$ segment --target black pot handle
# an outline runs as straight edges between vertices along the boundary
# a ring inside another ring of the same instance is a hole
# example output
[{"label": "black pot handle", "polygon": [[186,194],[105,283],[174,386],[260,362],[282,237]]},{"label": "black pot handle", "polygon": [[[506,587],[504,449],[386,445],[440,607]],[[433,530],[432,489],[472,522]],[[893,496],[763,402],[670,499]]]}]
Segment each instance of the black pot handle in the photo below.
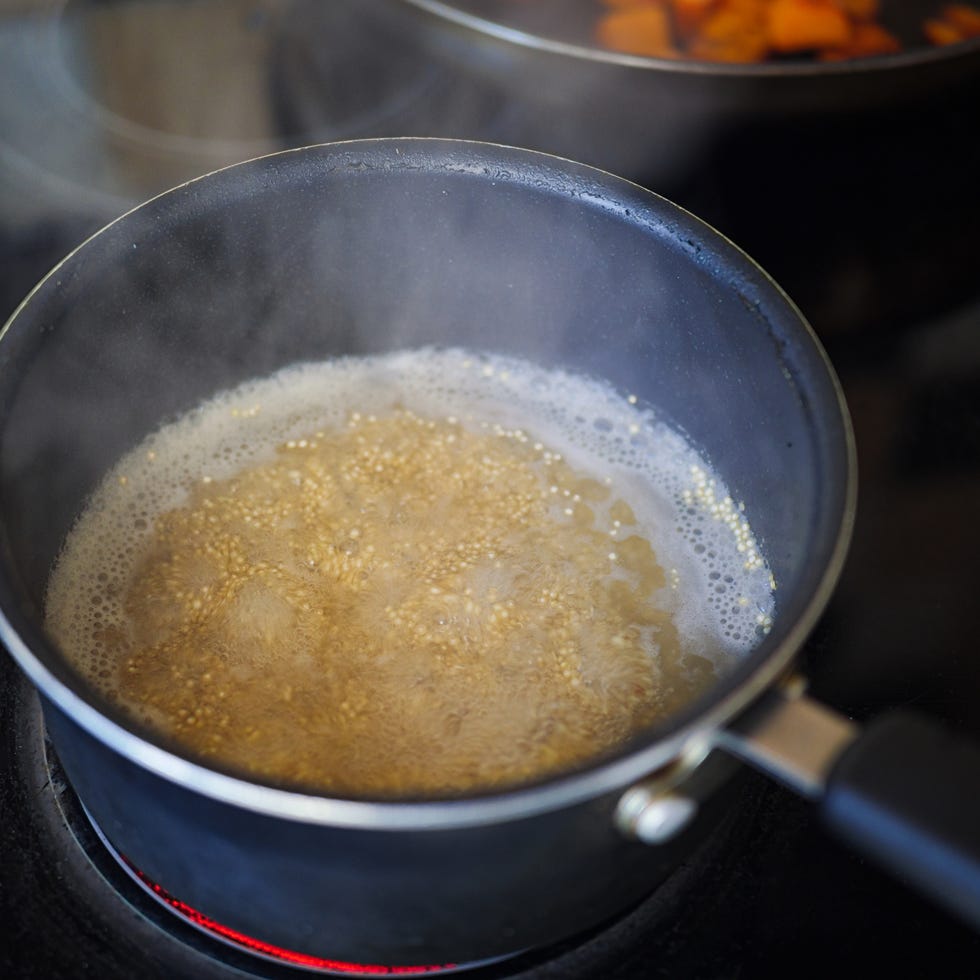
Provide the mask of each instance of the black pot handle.
[{"label": "black pot handle", "polygon": [[836,835],[903,880],[980,930],[980,747],[923,716],[905,710],[889,714],[861,729],[808,698],[775,691],[747,712],[721,739],[723,747],[817,801],[824,824]]},{"label": "black pot handle", "polygon": [[921,716],[905,711],[887,715],[869,725],[841,756],[829,773],[821,808],[824,821],[838,836],[980,928],[980,748]]}]

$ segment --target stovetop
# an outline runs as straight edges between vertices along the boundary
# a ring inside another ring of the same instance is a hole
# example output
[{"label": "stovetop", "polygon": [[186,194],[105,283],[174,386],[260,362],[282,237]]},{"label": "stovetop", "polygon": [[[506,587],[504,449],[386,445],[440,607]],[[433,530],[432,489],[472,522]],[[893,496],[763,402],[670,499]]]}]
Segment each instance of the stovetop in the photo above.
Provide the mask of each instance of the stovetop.
[{"label": "stovetop", "polygon": [[[745,773],[731,792],[731,810],[711,835],[652,895],[618,920],[558,946],[460,974],[473,980],[639,980],[643,978],[746,978],[786,976],[819,977],[860,964],[901,977],[935,975],[967,977],[980,949],[979,936],[829,840],[815,824],[809,805],[752,773]],[[2,939],[0,961],[4,976],[29,980],[160,978],[215,980],[299,980],[306,972],[261,960],[207,936],[181,921],[135,885],[103,847],[46,744],[37,697],[9,661],[3,661],[2,747],[7,765],[0,793],[4,819],[0,834]]]},{"label": "stovetop", "polygon": [[[916,124],[903,159],[924,181],[900,186],[903,173],[892,171],[875,207],[894,206],[876,242],[818,215],[819,201],[794,222],[785,178],[773,178],[774,207],[756,220],[737,187],[761,200],[767,175],[751,175],[737,154],[703,179],[653,187],[707,217],[774,272],[820,332],[843,384],[857,435],[860,478],[859,511],[854,540],[842,581],[803,655],[813,694],[860,721],[896,706],[912,706],[980,738],[980,666],[974,633],[980,541],[980,275],[970,221],[980,210],[980,188],[961,174],[980,173],[980,160],[964,141],[959,158],[937,160],[928,139],[958,133],[970,113],[953,99],[947,116]],[[351,0],[318,5],[316,44],[295,13],[305,5],[276,0],[120,0],[39,7],[24,0],[0,0],[0,320],[64,252],[127,207],[183,179],[260,152],[322,140],[377,135],[454,135],[505,141],[522,109],[480,86],[457,84],[448,67],[416,57],[374,33],[366,43]],[[980,937],[826,837],[808,804],[750,772],[738,783],[728,819],[664,886],[620,920],[556,949],[541,951],[473,973],[482,980],[493,978],[696,978],[814,977],[866,967],[897,976],[972,976],[980,959]],[[295,969],[263,964],[197,933],[141,892],[106,855],[46,748],[35,697],[8,657],[0,665],[0,976],[30,978],[301,977]],[[825,204],[860,174],[862,155],[878,164],[894,147],[867,148],[849,123],[850,150],[831,153],[818,197]],[[757,134],[767,147],[789,146],[786,129]],[[746,134],[718,146],[735,152]],[[145,88],[127,90],[134,69]],[[792,152],[772,161],[779,173]]]}]

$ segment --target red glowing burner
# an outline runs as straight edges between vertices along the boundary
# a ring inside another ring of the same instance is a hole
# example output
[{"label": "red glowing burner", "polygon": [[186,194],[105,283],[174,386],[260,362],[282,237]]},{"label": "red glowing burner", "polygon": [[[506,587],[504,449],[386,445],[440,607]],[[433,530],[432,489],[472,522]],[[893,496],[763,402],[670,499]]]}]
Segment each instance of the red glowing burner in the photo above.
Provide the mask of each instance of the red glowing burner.
[{"label": "red glowing burner", "polygon": [[181,916],[200,928],[250,952],[309,969],[348,976],[402,976],[454,972],[460,968],[457,964],[404,966],[395,966],[352,963],[317,957],[279,947],[247,935],[215,921],[187,904],[174,897],[135,867],[124,856],[118,855],[121,861],[135,878],[156,897]]},{"label": "red glowing burner", "polygon": [[106,837],[97,823],[83,806],[83,810],[91,826],[109,853],[134,881],[156,900],[184,921],[206,934],[242,951],[279,963],[329,975],[348,977],[401,976],[431,976],[463,972],[512,958],[505,956],[465,963],[448,963],[436,965],[393,965],[356,963],[320,957],[280,947],[244,933],[218,922],[172,895],[149,877],[118,851]]}]

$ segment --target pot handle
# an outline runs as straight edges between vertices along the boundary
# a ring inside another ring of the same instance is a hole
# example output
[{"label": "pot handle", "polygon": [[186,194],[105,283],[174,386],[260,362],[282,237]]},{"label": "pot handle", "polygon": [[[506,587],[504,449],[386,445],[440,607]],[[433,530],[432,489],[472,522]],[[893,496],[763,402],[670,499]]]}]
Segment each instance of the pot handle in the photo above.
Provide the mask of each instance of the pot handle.
[{"label": "pot handle", "polygon": [[841,716],[790,688],[771,692],[722,733],[720,740],[723,748],[816,800],[822,820],[831,832],[980,930],[980,746],[951,733],[934,721],[909,711],[890,712],[861,730]]}]

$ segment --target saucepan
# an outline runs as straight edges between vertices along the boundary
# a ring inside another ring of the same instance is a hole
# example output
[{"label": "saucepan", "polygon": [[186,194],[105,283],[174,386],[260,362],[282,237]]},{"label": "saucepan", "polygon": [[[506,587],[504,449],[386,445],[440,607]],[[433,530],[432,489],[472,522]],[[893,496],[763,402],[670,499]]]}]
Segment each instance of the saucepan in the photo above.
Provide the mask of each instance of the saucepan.
[{"label": "saucepan", "polygon": [[[0,343],[0,599],[3,642],[40,692],[49,737],[76,793],[111,847],[157,889],[229,935],[252,937],[253,948],[287,950],[302,963],[404,967],[482,961],[573,936],[625,910],[671,872],[719,820],[717,801],[741,756],[813,797],[832,828],[980,923],[980,835],[976,801],[977,753],[916,719],[890,718],[863,731],[805,696],[793,667],[842,570],[856,508],[855,448],[843,395],[823,350],[794,304],[750,258],[700,220],[657,195],[590,167],[527,150],[456,141],[392,138],[315,146],[255,159],[184,184],[121,216],[70,254],[41,281],[6,324]],[[699,696],[622,744],[568,770],[493,791],[401,800],[331,796],[208,763],[124,714],[74,669],[44,628],[44,606],[51,567],[84,505],[114,462],[158,427],[218,392],[293,363],[421,348],[461,347],[593,377],[652,406],[708,460],[746,515],[776,584],[770,627]]]}]

